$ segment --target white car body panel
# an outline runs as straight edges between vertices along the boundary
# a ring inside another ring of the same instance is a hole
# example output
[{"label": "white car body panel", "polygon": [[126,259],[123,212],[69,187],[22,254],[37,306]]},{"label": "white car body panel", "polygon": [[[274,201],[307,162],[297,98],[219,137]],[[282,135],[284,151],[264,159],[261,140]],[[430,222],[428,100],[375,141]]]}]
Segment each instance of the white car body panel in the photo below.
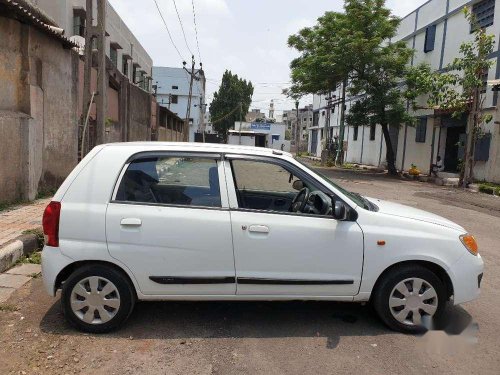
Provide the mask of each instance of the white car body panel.
[{"label": "white car body panel", "polygon": [[[162,207],[109,203],[106,224],[109,250],[112,257],[128,265],[138,282],[140,291],[145,295],[206,294],[235,294],[236,283],[218,284],[178,284],[164,285],[151,281],[149,277],[160,276],[183,277],[235,277],[231,228],[229,210],[205,209],[194,209],[175,207]],[[128,228],[120,225],[120,220],[127,217],[137,217],[142,219],[142,226]]]},{"label": "white car body panel", "polygon": [[[238,294],[262,294],[353,296],[359,291],[363,260],[363,234],[357,222],[338,222],[332,218],[262,213],[241,211],[231,211],[237,279],[250,279],[248,284],[238,281]],[[283,284],[252,284],[251,279],[283,280]],[[268,233],[252,232],[251,227],[255,225],[261,225],[268,228]],[[318,282],[317,285],[300,284],[300,280]],[[294,283],[286,284],[286,280],[298,280]],[[325,280],[325,284],[319,283]]]},{"label": "white car body panel", "polygon": [[[46,246],[42,254],[43,279],[48,293],[54,296],[58,274],[75,262],[98,261],[111,263],[122,269],[131,279],[140,300],[272,300],[305,299],[351,301],[365,301],[369,299],[376,281],[385,270],[397,263],[416,260],[430,262],[444,269],[452,281],[454,292],[454,303],[462,303],[479,297],[478,276],[483,270],[482,258],[469,253],[458,239],[466,231],[460,226],[439,216],[409,207],[372,199],[379,208],[378,212],[363,209],[326,179],[302,166],[287,153],[252,147],[240,146],[180,143],[139,142],[97,146],[89,153],[67,178],[53,198],[61,203],[58,249]],[[122,204],[111,202],[116,183],[125,164],[132,155],[146,151],[193,152],[265,156],[285,161],[304,171],[340,198],[359,214],[356,222],[338,222],[333,219],[284,214],[249,212],[239,209],[230,167],[225,161],[219,163],[222,208],[218,210],[162,205]],[[328,285],[267,285],[247,284],[167,285],[151,283],[148,277],[160,272],[157,276],[174,276],[274,278],[294,280],[353,280],[352,284]],[[138,219],[142,220],[140,234],[119,228],[122,218]],[[241,226],[263,225],[269,228],[269,233],[256,232],[251,234]],[[376,243],[380,240],[386,241],[382,247]]]}]

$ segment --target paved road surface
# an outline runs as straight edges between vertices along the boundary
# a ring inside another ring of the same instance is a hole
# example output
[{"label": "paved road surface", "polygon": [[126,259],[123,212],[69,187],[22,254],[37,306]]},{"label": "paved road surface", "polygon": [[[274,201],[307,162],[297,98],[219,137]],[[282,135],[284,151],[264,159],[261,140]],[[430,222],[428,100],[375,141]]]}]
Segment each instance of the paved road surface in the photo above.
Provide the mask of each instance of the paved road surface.
[{"label": "paved road surface", "polygon": [[[476,235],[486,264],[482,299],[449,311],[453,323],[448,330],[459,332],[468,327],[465,334],[449,337],[441,332],[432,332],[423,337],[409,336],[391,332],[383,326],[366,306],[322,302],[248,303],[139,303],[126,327],[111,335],[84,335],[67,326],[62,320],[58,300],[50,298],[44,293],[40,279],[36,279],[15,293],[0,315],[0,373],[28,373],[60,374],[73,373],[98,374],[379,374],[499,374],[500,367],[500,261],[498,256],[500,237],[500,198],[451,190],[427,184],[394,180],[377,174],[325,171],[347,188],[370,196],[388,199],[432,211],[459,223]],[[475,325],[480,330],[474,333]]]}]

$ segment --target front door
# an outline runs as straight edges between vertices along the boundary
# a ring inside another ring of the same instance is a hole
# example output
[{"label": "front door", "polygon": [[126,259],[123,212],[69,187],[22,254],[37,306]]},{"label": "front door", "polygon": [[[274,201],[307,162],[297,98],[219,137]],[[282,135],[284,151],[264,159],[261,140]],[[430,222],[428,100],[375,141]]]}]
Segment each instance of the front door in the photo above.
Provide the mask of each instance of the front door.
[{"label": "front door", "polygon": [[234,179],[227,177],[230,202],[232,193],[237,202],[231,204],[231,217],[237,281],[237,294],[247,295],[306,296],[342,296],[349,297],[357,294],[360,285],[363,257],[363,235],[358,223],[349,221],[338,222],[329,214],[319,215],[290,212],[290,208],[284,211],[272,207],[261,209],[255,209],[244,201],[244,190],[258,190],[262,198],[268,192],[270,200],[278,194],[291,194],[295,196],[298,192],[291,186],[298,177],[311,192],[326,189],[315,184],[313,179],[296,166],[273,158],[250,160],[240,157],[232,159],[228,157],[226,173],[232,174]]},{"label": "front door", "polygon": [[318,136],[318,131],[319,130],[315,129],[311,131],[311,148],[310,153],[314,156],[316,156],[317,152]]},{"label": "front door", "polygon": [[464,150],[466,137],[465,130],[465,126],[459,127],[448,127],[446,135],[446,145],[444,159],[444,170],[448,172],[454,173],[458,173],[460,169],[460,164],[463,160],[464,156]]},{"label": "front door", "polygon": [[219,187],[225,185],[223,165],[218,155],[178,154],[146,154],[135,159],[127,166],[116,189],[113,199],[108,206],[106,217],[106,228],[108,247],[111,256],[130,269],[137,281],[141,292],[146,295],[226,295],[235,294],[236,286],[231,229],[226,190]]}]

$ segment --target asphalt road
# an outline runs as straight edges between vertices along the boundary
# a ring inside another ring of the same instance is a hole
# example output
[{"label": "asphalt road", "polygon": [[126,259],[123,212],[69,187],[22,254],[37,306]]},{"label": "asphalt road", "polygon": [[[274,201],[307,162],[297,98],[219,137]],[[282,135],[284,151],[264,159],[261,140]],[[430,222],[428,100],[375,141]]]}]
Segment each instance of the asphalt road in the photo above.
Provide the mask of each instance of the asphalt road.
[{"label": "asphalt road", "polygon": [[497,253],[500,240],[500,198],[454,190],[416,182],[407,182],[368,172],[343,172],[327,170],[323,171],[345,187],[365,195],[395,201],[434,212],[459,223],[476,235],[486,266],[481,299],[449,310],[450,325],[447,329],[452,335],[439,331],[432,331],[423,336],[412,336],[391,332],[382,325],[367,306],[323,302],[249,303],[190,302],[182,303],[138,303],[127,325],[116,333],[104,335],[84,335],[67,326],[60,313],[59,300],[46,296],[40,279],[36,279],[15,294],[0,313],[0,374],[29,374],[33,373],[54,374],[80,373],[91,374],[372,374],[500,374],[500,267]]}]

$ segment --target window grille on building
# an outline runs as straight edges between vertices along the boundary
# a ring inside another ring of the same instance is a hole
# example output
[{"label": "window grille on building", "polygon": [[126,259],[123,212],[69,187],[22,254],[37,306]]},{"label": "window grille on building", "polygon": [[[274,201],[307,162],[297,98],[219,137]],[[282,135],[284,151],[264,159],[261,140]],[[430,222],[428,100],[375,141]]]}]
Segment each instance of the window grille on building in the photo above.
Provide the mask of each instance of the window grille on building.
[{"label": "window grille on building", "polygon": [[432,25],[428,27],[427,26],[426,31],[424,47],[424,52],[426,53],[434,50],[435,39],[436,33],[436,25]]},{"label": "window grille on building", "polygon": [[427,118],[426,117],[422,117],[417,120],[416,129],[415,142],[420,143],[425,143],[426,139],[427,122]]},{"label": "window grille on building", "polygon": [[371,124],[373,125],[370,125],[370,139],[369,137],[370,141],[376,140],[375,139],[376,130],[376,126],[375,124]]},{"label": "window grille on building", "polygon": [[476,24],[471,25],[471,34],[475,29],[475,27],[485,28],[494,24],[495,0],[483,0],[473,5],[472,10],[473,15],[474,15],[476,20]]},{"label": "window grille on building", "polygon": [[110,59],[116,68],[117,65],[118,55],[118,54],[116,49],[112,47],[110,49]]},{"label": "window grille on building", "polygon": [[85,35],[85,18],[81,15],[77,15],[75,14],[73,18],[73,35],[78,35],[82,37],[86,36]]},{"label": "window grille on building", "polygon": [[123,57],[122,64],[122,70],[123,76],[124,74],[127,78],[128,76],[129,71],[128,66],[128,59],[124,58]]},{"label": "window grille on building", "polygon": [[491,133],[488,133],[481,136],[476,140],[474,156],[474,160],[477,161],[488,161],[489,157],[490,148],[491,140]]}]

